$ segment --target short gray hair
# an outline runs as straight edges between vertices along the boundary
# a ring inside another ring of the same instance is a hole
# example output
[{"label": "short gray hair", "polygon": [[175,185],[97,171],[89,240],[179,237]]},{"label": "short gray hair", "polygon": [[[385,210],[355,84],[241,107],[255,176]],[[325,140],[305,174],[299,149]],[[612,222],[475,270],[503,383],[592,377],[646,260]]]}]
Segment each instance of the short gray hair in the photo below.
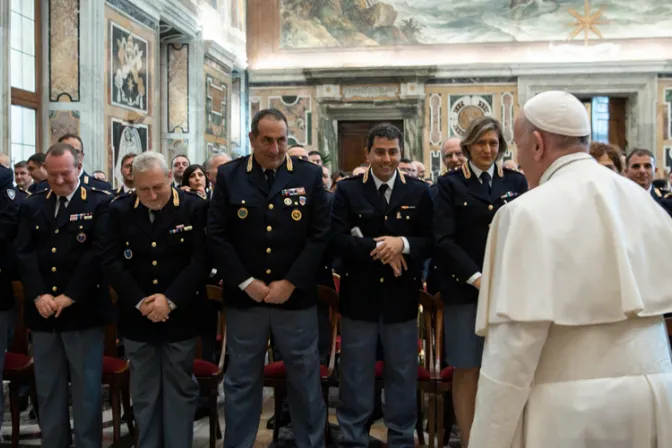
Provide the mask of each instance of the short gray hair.
[{"label": "short gray hair", "polygon": [[229,162],[233,159],[227,154],[223,152],[218,152],[220,153],[215,153],[209,156],[206,161],[205,164],[205,169],[209,171],[212,167],[212,163],[216,158],[220,157],[224,157],[228,160],[226,161]]},{"label": "short gray hair", "polygon": [[164,174],[168,177],[169,170],[165,158],[161,153],[150,151],[146,151],[137,156],[133,161],[132,168],[133,173],[142,172],[147,172],[153,168],[158,167],[163,170]]}]

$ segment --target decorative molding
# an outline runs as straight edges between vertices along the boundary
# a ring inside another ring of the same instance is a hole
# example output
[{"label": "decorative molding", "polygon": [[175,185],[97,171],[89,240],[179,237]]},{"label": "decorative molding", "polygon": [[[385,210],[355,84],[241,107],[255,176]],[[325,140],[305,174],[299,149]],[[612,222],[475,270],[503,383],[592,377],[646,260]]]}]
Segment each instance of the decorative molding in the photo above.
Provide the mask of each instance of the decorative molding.
[{"label": "decorative molding", "polygon": [[442,94],[434,93],[429,96],[429,140],[430,144],[436,146],[441,145],[442,141]]},{"label": "decorative molding", "polygon": [[340,93],[340,89],[341,89],[340,85],[334,84],[326,84],[322,85],[318,85],[316,89],[316,99],[321,100],[331,99],[332,100],[339,100],[343,97]]},{"label": "decorative molding", "polygon": [[236,59],[236,55],[225,48],[215,41],[210,40],[204,42],[205,46],[205,54],[219,63],[225,65],[228,71],[231,72],[235,64]]},{"label": "decorative molding", "polygon": [[343,95],[344,99],[349,100],[355,98],[373,99],[386,98],[394,99],[398,97],[400,87],[388,85],[367,85],[365,86],[343,86]]},{"label": "decorative molding", "polygon": [[627,97],[628,101],[626,136],[629,148],[640,147],[655,149],[656,127],[657,79],[656,74],[636,74],[624,70],[620,73],[604,74],[597,76],[586,74],[576,76],[564,75],[556,73],[551,76],[518,77],[518,102],[521,107],[536,94],[548,90],[564,90],[576,95],[599,95]]},{"label": "decorative molding", "polygon": [[161,19],[172,24],[176,28],[187,35],[187,37],[191,39],[196,38],[202,29],[202,26],[198,16],[183,5],[180,1],[170,0],[153,0],[156,6],[160,11],[160,15]]},{"label": "decorative molding", "polygon": [[149,28],[154,31],[158,26],[161,15],[161,11],[154,6],[154,3],[146,0],[105,0],[107,5],[113,7],[116,11]]},{"label": "decorative molding", "polygon": [[401,83],[400,88],[401,90],[399,95],[401,99],[407,99],[425,98],[425,87],[423,83],[413,82],[409,82],[407,83]]}]

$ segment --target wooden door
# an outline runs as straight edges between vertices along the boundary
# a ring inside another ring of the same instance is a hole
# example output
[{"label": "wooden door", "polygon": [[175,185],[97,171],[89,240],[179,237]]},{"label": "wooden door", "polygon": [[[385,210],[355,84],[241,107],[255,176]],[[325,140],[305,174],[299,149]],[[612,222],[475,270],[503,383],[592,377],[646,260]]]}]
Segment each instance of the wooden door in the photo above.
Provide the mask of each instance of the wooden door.
[{"label": "wooden door", "polygon": [[[385,121],[338,121],[339,170],[351,173],[354,168],[367,161],[366,141],[369,130],[374,126]],[[403,132],[403,120],[397,120],[395,121],[386,121],[398,127]]]},{"label": "wooden door", "polygon": [[627,144],[626,135],[626,98],[617,98],[609,97],[609,143],[618,146],[625,154]]}]

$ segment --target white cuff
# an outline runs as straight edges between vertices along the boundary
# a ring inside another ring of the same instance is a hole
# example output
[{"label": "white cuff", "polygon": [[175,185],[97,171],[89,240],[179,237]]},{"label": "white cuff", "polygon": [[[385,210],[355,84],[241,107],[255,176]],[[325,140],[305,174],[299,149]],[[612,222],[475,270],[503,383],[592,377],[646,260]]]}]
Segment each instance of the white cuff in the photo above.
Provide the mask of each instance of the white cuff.
[{"label": "white cuff", "polygon": [[409,243],[406,237],[401,237],[404,247],[403,246],[402,254],[407,255],[411,254],[409,253],[411,252]]},{"label": "white cuff", "polygon": [[145,299],[143,298],[142,300],[137,303],[135,307],[139,310]]},{"label": "white cuff", "polygon": [[478,272],[474,274],[465,282],[468,284],[473,286],[476,280],[480,278],[482,276],[482,272]]},{"label": "white cuff", "polygon": [[242,283],[240,285],[239,283],[239,288],[243,291],[254,281],[254,277],[250,277]]}]

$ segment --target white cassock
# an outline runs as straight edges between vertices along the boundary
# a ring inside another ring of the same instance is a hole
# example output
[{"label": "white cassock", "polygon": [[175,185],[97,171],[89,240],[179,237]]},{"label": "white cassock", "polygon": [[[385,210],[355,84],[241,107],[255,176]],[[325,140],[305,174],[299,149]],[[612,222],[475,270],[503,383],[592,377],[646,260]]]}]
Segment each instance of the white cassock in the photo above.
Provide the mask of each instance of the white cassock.
[{"label": "white cassock", "polygon": [[475,420],[471,431],[470,448],[672,448],[672,367],[669,342],[662,314],[672,311],[672,272],[669,261],[672,250],[672,220],[643,188],[601,166],[585,153],[564,156],[550,166],[537,187],[501,209],[494,218],[487,244],[475,331],[486,339],[477,397]]}]

